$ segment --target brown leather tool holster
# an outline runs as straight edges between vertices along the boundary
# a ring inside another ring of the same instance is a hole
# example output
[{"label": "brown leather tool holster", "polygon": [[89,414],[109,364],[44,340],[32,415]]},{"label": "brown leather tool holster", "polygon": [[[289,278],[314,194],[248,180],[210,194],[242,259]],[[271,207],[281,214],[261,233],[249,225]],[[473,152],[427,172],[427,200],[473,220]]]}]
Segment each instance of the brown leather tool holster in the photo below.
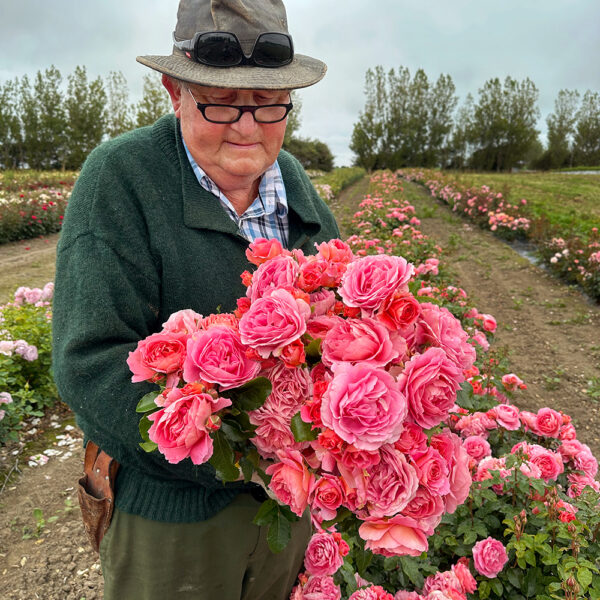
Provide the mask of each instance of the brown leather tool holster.
[{"label": "brown leather tool holster", "polygon": [[84,475],[78,481],[78,497],[81,509],[84,526],[93,549],[98,553],[100,543],[110,524],[114,506],[114,487],[117,471],[119,467],[119,463],[103,451],[93,441],[88,441],[86,446],[84,464]]}]

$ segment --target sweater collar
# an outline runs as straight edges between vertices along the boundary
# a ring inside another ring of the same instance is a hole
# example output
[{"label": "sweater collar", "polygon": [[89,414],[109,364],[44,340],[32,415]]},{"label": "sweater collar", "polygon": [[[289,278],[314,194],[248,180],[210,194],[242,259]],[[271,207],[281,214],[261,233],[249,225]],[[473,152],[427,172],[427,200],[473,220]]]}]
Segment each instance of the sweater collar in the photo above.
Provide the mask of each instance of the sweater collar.
[{"label": "sweater collar", "polygon": [[[191,228],[217,231],[235,236],[247,243],[239,233],[237,226],[211,194],[200,185],[187,157],[177,119],[171,114],[158,120],[153,127],[154,136],[163,151],[180,169],[181,178],[184,225]],[[319,233],[321,226],[317,211],[314,205],[313,190],[309,182],[301,177],[301,169],[287,152],[280,151],[278,160],[287,194],[290,227],[289,248],[300,247],[311,237]]]}]

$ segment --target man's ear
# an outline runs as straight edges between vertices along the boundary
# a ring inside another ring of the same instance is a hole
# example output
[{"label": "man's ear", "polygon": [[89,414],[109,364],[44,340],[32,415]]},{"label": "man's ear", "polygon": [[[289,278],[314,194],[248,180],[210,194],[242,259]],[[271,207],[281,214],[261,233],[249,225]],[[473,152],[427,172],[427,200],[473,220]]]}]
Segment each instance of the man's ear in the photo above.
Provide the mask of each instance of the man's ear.
[{"label": "man's ear", "polygon": [[175,115],[178,118],[180,118],[181,101],[181,97],[182,89],[179,83],[171,77],[163,73],[162,78],[162,83],[165,88],[169,94],[171,100]]}]

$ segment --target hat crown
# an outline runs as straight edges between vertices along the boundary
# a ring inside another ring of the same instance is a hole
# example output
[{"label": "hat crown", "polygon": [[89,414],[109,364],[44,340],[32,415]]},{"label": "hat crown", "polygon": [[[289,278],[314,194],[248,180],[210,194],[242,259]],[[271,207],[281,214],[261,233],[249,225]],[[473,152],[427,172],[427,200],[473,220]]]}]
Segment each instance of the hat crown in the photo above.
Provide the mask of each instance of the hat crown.
[{"label": "hat crown", "polygon": [[174,34],[178,41],[192,39],[197,32],[216,31],[226,31],[236,34],[245,53],[249,54],[258,35],[264,32],[277,32],[288,33],[286,10],[281,0],[181,0],[178,9],[177,23]]}]

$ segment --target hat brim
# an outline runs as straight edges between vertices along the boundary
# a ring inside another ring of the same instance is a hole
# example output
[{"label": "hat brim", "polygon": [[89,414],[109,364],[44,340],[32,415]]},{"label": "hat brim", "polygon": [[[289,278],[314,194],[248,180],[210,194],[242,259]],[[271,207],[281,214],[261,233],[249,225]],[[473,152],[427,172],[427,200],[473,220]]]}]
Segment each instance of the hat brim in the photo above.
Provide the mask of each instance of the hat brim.
[{"label": "hat brim", "polygon": [[177,79],[202,86],[241,89],[296,89],[311,86],[324,78],[327,68],[324,62],[304,55],[295,54],[292,62],[282,67],[268,68],[246,65],[242,66],[221,68],[207,66],[190,59],[181,51],[174,49],[173,54],[166,56],[147,55],[136,57],[137,62]]}]

